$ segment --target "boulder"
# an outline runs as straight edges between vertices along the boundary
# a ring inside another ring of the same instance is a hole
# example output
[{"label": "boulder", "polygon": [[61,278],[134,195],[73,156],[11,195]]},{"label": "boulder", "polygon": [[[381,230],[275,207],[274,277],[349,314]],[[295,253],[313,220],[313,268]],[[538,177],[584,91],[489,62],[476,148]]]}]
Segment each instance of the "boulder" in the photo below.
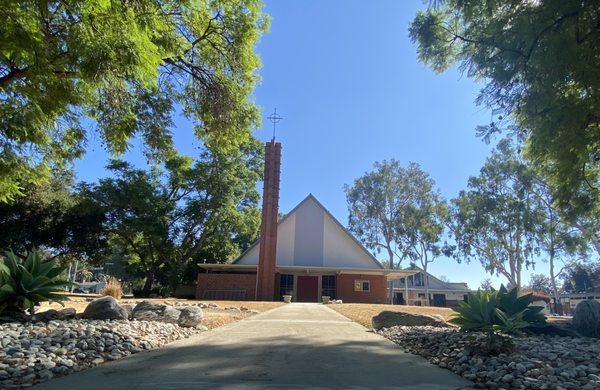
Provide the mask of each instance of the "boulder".
[{"label": "boulder", "polygon": [[453,325],[449,324],[440,316],[435,316],[402,312],[390,311],[383,311],[372,318],[372,325],[374,329],[389,328],[395,326],[423,326],[446,327],[453,327]]},{"label": "boulder", "polygon": [[124,303],[120,305],[126,310],[128,317],[128,319],[132,319],[133,317],[133,309],[134,309],[136,305],[133,303]]},{"label": "boulder", "polygon": [[105,296],[94,300],[88,304],[83,313],[82,317],[86,319],[105,320],[128,320],[128,315],[126,310],[117,303],[116,299],[111,296]]},{"label": "boulder", "polygon": [[572,323],[574,328],[580,333],[585,336],[594,337],[600,337],[600,303],[594,300],[584,300],[577,305],[573,314],[573,319]]},{"label": "boulder", "polygon": [[177,324],[181,313],[179,310],[171,306],[160,302],[146,301],[142,301],[134,307],[132,314],[133,319],[147,321],[154,321]]},{"label": "boulder", "polygon": [[201,324],[203,317],[203,312],[201,308],[196,306],[187,306],[180,309],[180,315],[178,320],[178,324],[183,327],[195,327]]},{"label": "boulder", "polygon": [[75,308],[64,308],[58,311],[58,318],[64,320],[71,319],[75,318],[77,313]]}]

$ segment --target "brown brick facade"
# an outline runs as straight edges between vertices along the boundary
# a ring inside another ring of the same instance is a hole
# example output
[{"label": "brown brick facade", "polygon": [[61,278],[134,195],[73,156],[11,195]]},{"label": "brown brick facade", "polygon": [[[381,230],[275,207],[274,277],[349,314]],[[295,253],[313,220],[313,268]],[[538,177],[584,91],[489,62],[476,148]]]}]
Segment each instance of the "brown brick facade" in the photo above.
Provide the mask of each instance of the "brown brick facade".
[{"label": "brown brick facade", "polygon": [[237,299],[251,300],[255,300],[256,278],[256,274],[222,274],[200,273],[198,275],[196,290],[196,299],[203,299],[206,291],[244,291],[243,298],[239,298]]},{"label": "brown brick facade", "polygon": [[[360,303],[378,303],[383,304],[387,303],[387,283],[385,275],[371,275],[349,274],[338,274],[336,280],[336,287],[337,299],[340,299],[345,302]],[[368,280],[370,285],[370,291],[366,292],[354,290],[354,282],[357,280]]]}]

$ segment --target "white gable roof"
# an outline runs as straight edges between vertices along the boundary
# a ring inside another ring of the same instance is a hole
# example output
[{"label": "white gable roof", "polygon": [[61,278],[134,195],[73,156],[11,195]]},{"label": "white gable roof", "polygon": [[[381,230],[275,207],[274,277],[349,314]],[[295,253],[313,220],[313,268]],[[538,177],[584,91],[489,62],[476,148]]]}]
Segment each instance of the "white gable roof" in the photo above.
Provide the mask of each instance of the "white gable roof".
[{"label": "white gable roof", "polygon": [[[344,227],[313,195],[310,194],[283,218],[278,222],[277,233],[276,264],[300,266],[354,268],[377,269],[383,268],[370,252],[359,243]],[[250,265],[258,264],[259,252],[259,239],[233,263],[235,264]]]}]

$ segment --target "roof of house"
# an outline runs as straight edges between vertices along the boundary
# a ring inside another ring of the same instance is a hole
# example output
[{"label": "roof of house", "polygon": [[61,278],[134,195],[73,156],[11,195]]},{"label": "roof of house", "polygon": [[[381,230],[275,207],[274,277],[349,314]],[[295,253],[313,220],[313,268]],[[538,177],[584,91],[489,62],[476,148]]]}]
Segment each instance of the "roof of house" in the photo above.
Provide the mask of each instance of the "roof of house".
[{"label": "roof of house", "polygon": [[594,296],[599,297],[600,295],[600,291],[592,291],[588,292],[565,292],[560,295],[561,298],[583,298],[591,296]]},{"label": "roof of house", "polygon": [[[385,269],[382,265],[374,256],[371,252],[367,250],[363,244],[336,218],[329,210],[310,193],[304,198],[304,199],[282,218],[278,222],[278,228],[291,216],[307,202],[311,200],[321,209],[323,210],[326,215],[330,217],[333,222],[349,237],[357,244],[361,251],[363,251],[367,258],[379,269]],[[260,243],[260,237],[236,259],[231,264],[236,264]]]}]

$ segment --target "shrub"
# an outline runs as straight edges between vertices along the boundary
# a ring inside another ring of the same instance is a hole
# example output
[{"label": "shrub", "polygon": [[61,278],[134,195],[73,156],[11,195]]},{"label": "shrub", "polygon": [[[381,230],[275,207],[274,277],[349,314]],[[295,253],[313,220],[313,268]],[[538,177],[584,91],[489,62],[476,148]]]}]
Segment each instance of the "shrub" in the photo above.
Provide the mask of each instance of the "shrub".
[{"label": "shrub", "polygon": [[21,313],[27,310],[33,315],[35,305],[45,301],[62,303],[67,297],[58,293],[72,284],[60,277],[66,268],[57,266],[53,260],[43,261],[39,251],[32,250],[24,261],[12,252],[6,252],[4,257],[0,262],[0,311],[17,312]]},{"label": "shrub", "polygon": [[111,296],[116,299],[120,299],[122,296],[122,287],[121,283],[117,280],[113,278],[111,278],[108,283],[101,292],[101,295],[106,296]]},{"label": "shrub", "polygon": [[541,312],[544,308],[536,306],[529,306],[532,302],[532,295],[528,294],[519,297],[517,288],[508,291],[503,285],[500,290],[480,291],[468,297],[467,302],[460,302],[458,307],[453,309],[458,314],[449,321],[459,326],[462,331],[468,331],[479,330],[492,333],[496,331],[513,334],[518,333],[529,326],[543,324],[547,321]]},{"label": "shrub", "polygon": [[581,302],[577,305],[573,314],[573,325],[576,330],[585,336],[594,337],[600,337],[600,303],[594,300],[586,300]]}]

